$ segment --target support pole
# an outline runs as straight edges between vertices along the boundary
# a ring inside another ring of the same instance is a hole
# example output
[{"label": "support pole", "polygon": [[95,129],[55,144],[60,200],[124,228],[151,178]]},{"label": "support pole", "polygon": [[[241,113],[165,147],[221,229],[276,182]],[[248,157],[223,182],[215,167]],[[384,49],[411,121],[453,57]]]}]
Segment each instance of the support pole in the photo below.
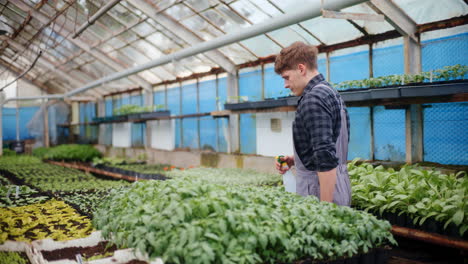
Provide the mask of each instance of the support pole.
[{"label": "support pole", "polygon": [[[239,121],[239,114],[230,114],[229,117],[229,121],[228,138],[226,138],[228,153],[240,152],[240,139],[239,137],[240,133],[239,128],[240,130]],[[227,99],[229,103],[238,102],[239,88],[238,90],[238,76],[233,74],[228,74],[227,79]]]},{"label": "support pole", "polygon": [[[154,104],[154,102],[153,89],[149,90],[151,91],[145,90],[142,94],[144,101],[145,106],[153,106]],[[152,134],[152,127],[150,122],[146,122],[146,136],[145,149],[147,150],[151,148]]]},{"label": "support pole", "polygon": [[47,100],[44,104],[44,133],[43,138],[45,148],[46,147],[50,147],[49,134],[49,128],[48,111],[48,105]]},{"label": "support pole", "polygon": [[[405,124],[406,132],[406,162],[410,164],[423,161],[423,136],[422,107],[419,103],[418,105],[411,105],[406,110],[406,119]],[[419,42],[414,41],[414,39],[409,36],[404,36],[404,58],[405,74],[416,74],[421,72],[421,46]]]}]

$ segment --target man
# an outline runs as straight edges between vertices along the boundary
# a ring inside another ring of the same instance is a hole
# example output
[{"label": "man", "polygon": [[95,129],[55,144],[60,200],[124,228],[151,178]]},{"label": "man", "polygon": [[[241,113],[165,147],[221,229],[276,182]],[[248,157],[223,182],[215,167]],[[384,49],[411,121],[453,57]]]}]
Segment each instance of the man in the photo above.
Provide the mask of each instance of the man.
[{"label": "man", "polygon": [[301,42],[297,42],[281,50],[275,61],[275,72],[284,78],[284,86],[292,91],[296,96],[300,96],[293,125],[294,156],[284,156],[282,161],[287,163],[289,168],[284,168],[276,161],[276,168],[282,175],[295,164],[296,167],[296,191],[300,196],[313,195],[323,201],[332,202],[340,205],[349,206],[351,201],[351,188],[346,164],[349,136],[349,117],[344,103],[337,91],[333,89],[329,83],[325,81],[323,75],[318,72],[317,65],[317,48]]}]

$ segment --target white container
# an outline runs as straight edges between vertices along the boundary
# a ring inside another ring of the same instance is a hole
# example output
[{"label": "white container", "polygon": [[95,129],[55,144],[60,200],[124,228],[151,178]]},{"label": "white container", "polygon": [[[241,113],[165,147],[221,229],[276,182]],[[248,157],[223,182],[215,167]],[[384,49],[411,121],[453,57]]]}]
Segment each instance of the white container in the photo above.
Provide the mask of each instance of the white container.
[{"label": "white container", "polygon": [[290,170],[289,170],[283,174],[283,184],[285,187],[285,189],[287,192],[296,193],[296,177],[292,171]]}]

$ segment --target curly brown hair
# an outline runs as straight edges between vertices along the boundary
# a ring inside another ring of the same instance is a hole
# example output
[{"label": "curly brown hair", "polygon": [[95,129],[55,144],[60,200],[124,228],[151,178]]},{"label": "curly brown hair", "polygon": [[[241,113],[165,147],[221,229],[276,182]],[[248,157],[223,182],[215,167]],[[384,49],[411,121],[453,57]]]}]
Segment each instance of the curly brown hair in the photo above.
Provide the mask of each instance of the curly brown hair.
[{"label": "curly brown hair", "polygon": [[307,66],[311,70],[317,69],[317,58],[318,50],[316,46],[311,45],[298,41],[293,43],[289,46],[282,49],[275,59],[275,72],[278,74],[282,74],[283,71],[288,70],[294,69],[299,64],[303,64]]}]

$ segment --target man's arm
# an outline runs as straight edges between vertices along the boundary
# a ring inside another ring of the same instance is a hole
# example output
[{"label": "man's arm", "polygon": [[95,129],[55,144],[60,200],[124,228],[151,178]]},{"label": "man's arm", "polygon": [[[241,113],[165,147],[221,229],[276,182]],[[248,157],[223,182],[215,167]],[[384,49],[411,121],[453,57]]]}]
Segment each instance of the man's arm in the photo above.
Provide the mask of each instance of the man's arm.
[{"label": "man's arm", "polygon": [[322,201],[333,202],[333,199],[336,181],[336,168],[329,171],[319,172],[317,172],[319,178],[320,188],[320,200]]}]

